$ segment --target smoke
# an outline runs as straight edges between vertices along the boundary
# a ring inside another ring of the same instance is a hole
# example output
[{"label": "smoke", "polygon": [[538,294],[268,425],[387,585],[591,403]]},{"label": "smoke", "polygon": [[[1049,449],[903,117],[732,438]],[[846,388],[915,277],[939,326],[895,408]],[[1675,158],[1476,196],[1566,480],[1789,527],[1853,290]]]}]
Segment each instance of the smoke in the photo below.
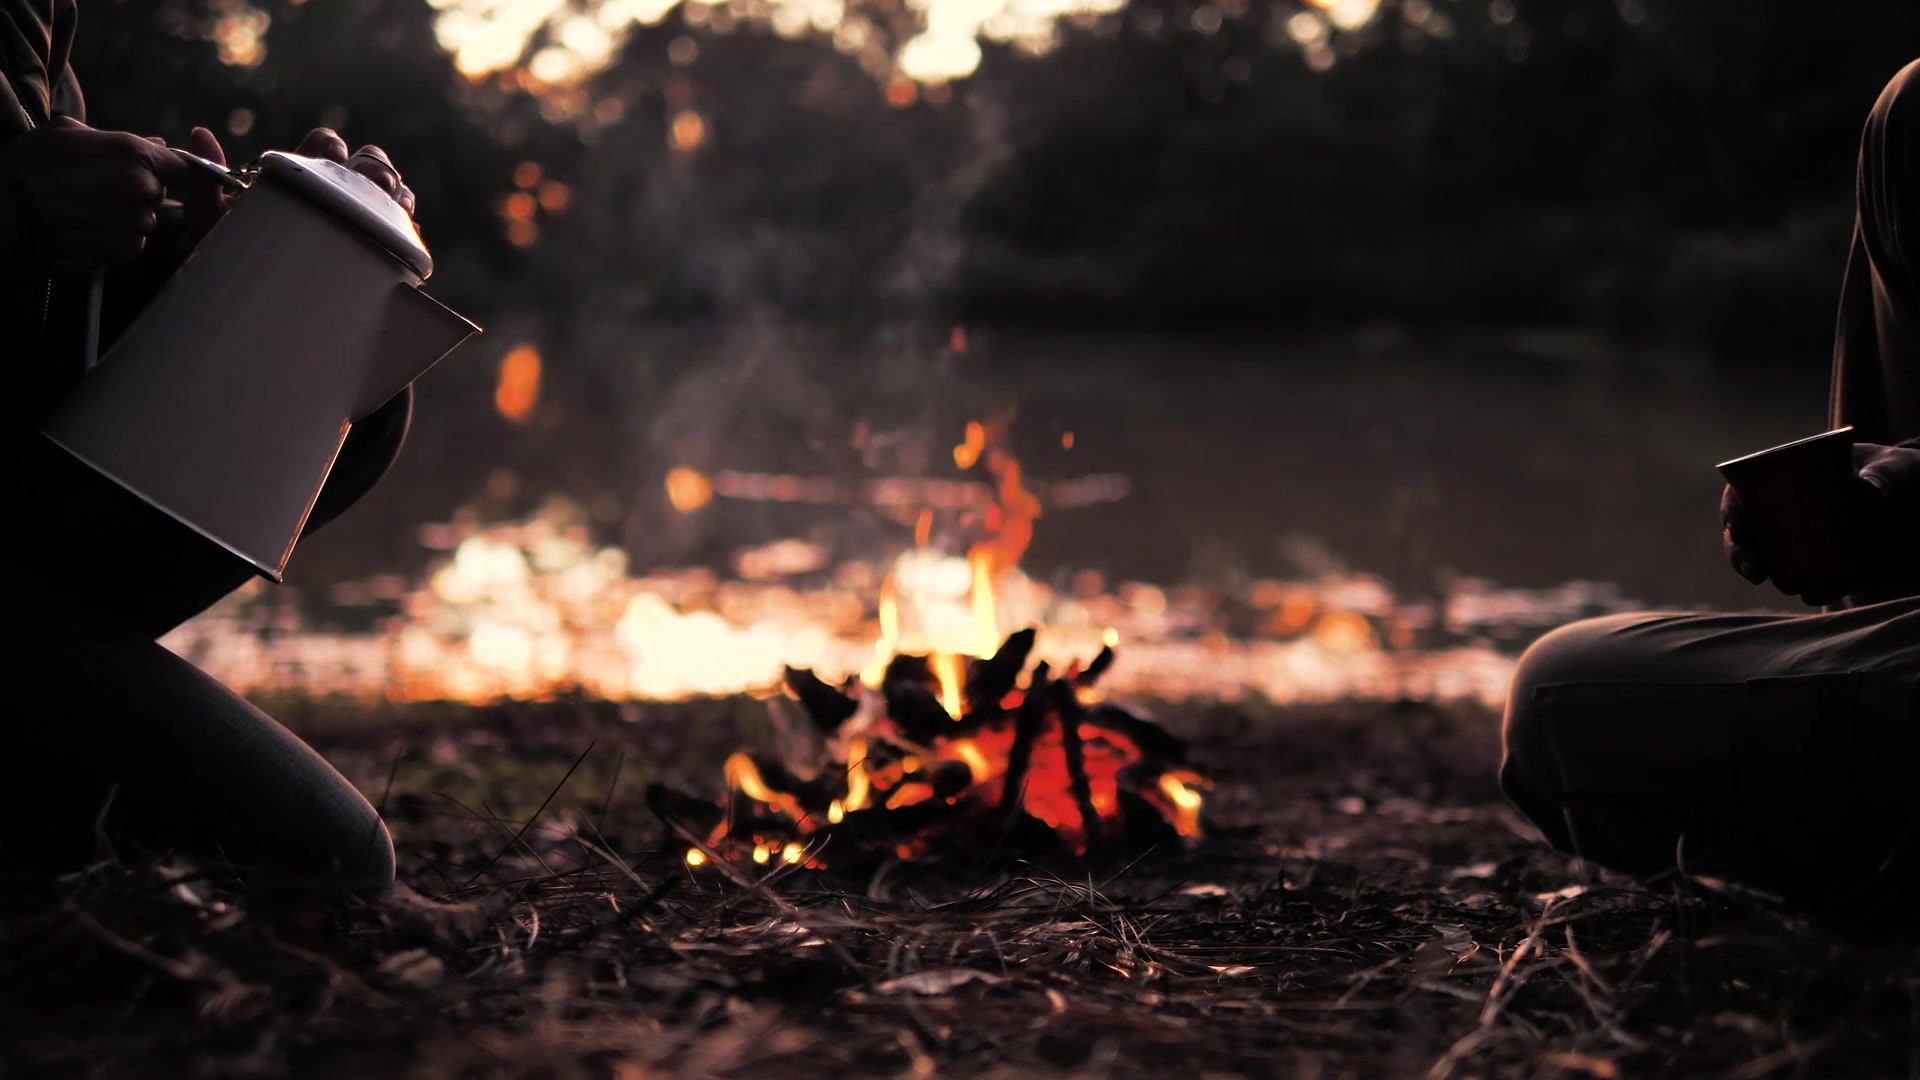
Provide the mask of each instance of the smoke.
[{"label": "smoke", "polygon": [[913,303],[930,304],[938,297],[951,295],[967,248],[962,227],[962,214],[987,185],[1004,173],[1013,153],[1006,133],[1008,117],[1004,104],[993,95],[984,92],[964,99],[968,153],[963,153],[945,176],[923,188],[914,202],[910,225],[888,281],[889,291]]},{"label": "smoke", "polygon": [[[659,172],[640,180],[629,206],[647,243],[675,264],[651,278],[671,283],[655,310],[688,296],[698,297],[700,314],[669,321],[632,312],[598,336],[624,354],[613,367],[626,459],[619,463],[629,497],[622,540],[639,565],[723,559],[731,547],[798,533],[852,555],[879,556],[911,534],[900,520],[873,506],[805,507],[717,502],[691,515],[667,507],[660,484],[668,468],[752,470],[839,479],[849,488],[871,475],[924,475],[947,458],[965,420],[991,406],[991,393],[973,375],[948,311],[967,253],[965,215],[974,198],[1002,172],[1011,154],[1005,134],[1005,110],[996,102],[976,98],[947,107],[961,115],[890,115],[898,160],[907,158],[923,122],[962,140],[945,147],[938,174],[917,178],[887,226],[851,234],[806,218],[778,221],[729,192],[709,189],[696,162],[664,158]],[[842,181],[839,199],[887,204],[860,176]],[[822,212],[842,222],[863,220],[851,207],[829,203]]]}]

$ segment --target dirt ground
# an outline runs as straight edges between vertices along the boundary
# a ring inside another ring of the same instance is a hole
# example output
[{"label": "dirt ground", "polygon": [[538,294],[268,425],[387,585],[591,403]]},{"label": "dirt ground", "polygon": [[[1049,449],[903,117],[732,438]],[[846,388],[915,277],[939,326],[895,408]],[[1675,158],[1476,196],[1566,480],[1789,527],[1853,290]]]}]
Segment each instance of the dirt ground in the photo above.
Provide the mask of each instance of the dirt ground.
[{"label": "dirt ground", "polygon": [[378,904],[331,901],[209,867],[123,854],[63,881],[11,880],[0,908],[0,1075],[597,1076],[1356,1076],[1920,1076],[1920,949],[1913,940],[1807,921],[1708,881],[1669,879],[1642,886],[1586,870],[1539,846],[1493,788],[1496,718],[1481,711],[1370,704],[1282,710],[1220,705],[1153,709],[1216,775],[1207,840],[1193,851],[1048,867],[980,850],[855,881],[788,869],[737,875],[689,870],[639,796],[651,779],[713,792],[725,753],[767,738],[759,702],[731,699],[664,707],[589,702],[364,709],[306,702],[281,711],[387,810],[399,848],[403,895]]}]

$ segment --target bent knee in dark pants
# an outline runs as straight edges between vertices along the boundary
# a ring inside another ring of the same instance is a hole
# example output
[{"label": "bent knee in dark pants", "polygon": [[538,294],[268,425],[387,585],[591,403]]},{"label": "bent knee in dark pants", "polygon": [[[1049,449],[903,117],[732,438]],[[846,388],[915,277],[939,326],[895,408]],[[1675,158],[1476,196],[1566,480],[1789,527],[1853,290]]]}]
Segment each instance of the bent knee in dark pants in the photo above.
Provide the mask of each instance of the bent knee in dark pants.
[{"label": "bent knee in dark pants", "polygon": [[[17,593],[25,645],[7,652],[26,701],[6,721],[0,759],[0,861],[70,868],[94,853],[97,832],[153,850],[180,850],[366,889],[383,888],[394,876],[393,848],[379,814],[351,784],[295,735],[154,640],[250,579],[254,570],[37,437],[21,452],[14,501],[46,526],[34,530]],[[307,532],[337,516],[379,482],[399,452],[411,414],[410,390],[354,427],[308,519]]]},{"label": "bent knee in dark pants", "polygon": [[292,875],[377,890],[393,879],[392,841],[376,810],[342,775],[292,733],[210,677],[151,640],[121,627],[53,625],[11,655],[22,677],[45,689],[9,720],[6,753],[0,760],[0,860],[53,869],[71,868],[95,852],[97,834],[153,851],[181,849]]},{"label": "bent knee in dark pants", "polygon": [[1545,637],[1522,658],[1512,689],[1504,731],[1503,788],[1556,847],[1617,869],[1645,875],[1678,865],[1800,895],[1884,878],[1890,867],[1911,864],[1918,812],[1908,781],[1920,736],[1915,667],[1920,648],[1920,601],[1899,601],[1853,611],[1803,617],[1665,614],[1617,616],[1575,624]]}]

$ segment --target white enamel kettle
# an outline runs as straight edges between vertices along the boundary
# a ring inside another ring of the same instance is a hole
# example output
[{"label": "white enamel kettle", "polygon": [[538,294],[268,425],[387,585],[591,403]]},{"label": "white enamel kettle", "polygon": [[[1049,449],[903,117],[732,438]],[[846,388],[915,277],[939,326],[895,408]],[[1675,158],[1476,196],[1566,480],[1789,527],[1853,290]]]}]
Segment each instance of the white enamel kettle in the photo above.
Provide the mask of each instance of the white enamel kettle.
[{"label": "white enamel kettle", "polygon": [[353,422],[372,413],[480,328],[418,290],[432,270],[431,259],[408,215],[380,188],[343,164],[270,151],[243,181],[219,165],[182,155],[241,191],[220,222],[47,422],[42,433],[98,473],[278,581],[309,513]]}]

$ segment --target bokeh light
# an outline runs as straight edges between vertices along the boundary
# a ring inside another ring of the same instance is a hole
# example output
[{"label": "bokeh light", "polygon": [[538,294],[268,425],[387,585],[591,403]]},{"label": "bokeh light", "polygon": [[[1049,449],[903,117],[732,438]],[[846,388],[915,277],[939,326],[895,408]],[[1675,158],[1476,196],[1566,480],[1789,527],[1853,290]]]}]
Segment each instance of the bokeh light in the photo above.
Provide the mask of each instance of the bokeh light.
[{"label": "bokeh light", "polygon": [[665,489],[670,504],[680,513],[691,513],[705,507],[713,497],[712,484],[704,474],[693,468],[681,466],[670,470],[665,477]]},{"label": "bokeh light", "polygon": [[520,344],[506,354],[500,365],[495,396],[496,408],[502,416],[517,423],[525,423],[538,402],[542,375],[542,360],[538,351],[532,344]]},{"label": "bokeh light", "polygon": [[[1079,24],[1124,12],[1128,0],[905,0],[755,0],[572,0],[427,0],[437,10],[436,37],[461,72],[476,82],[507,74],[513,83],[542,94],[573,88],[612,64],[633,28],[658,25],[678,10],[686,26],[722,33],[740,25],[762,26],[787,39],[820,35],[840,51],[858,57],[896,105],[945,101],[945,85],[970,77],[983,61],[985,43],[1009,45],[1031,55],[1042,55],[1058,45],[1061,24]],[[1382,0],[1303,0],[1311,7],[1286,25],[1313,65],[1316,55],[1333,56],[1325,47],[1326,30],[1355,31],[1369,24],[1379,12]],[[1228,19],[1248,14],[1243,0],[1198,5],[1185,17],[1192,30],[1203,35],[1219,34]],[[681,35],[668,44],[668,58],[678,67],[697,63],[701,49],[694,37]],[[923,93],[898,88],[901,80],[942,91]],[[1309,38],[1301,15],[1322,27],[1318,37]]]},{"label": "bokeh light", "polygon": [[221,62],[234,67],[251,68],[259,66],[266,57],[265,36],[272,20],[268,13],[239,0],[224,5],[220,14],[212,22],[207,37],[216,44]]}]

